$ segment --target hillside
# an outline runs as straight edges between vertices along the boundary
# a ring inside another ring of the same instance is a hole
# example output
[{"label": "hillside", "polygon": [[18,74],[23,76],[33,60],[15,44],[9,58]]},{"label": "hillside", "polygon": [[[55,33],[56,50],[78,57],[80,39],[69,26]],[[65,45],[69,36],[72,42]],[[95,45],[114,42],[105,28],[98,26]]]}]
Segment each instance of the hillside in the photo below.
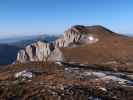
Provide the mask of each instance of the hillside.
[{"label": "hillside", "polygon": [[[97,38],[98,41],[94,43],[85,44],[80,46],[74,47],[70,47],[72,48],[66,47],[61,49],[63,53],[65,58],[66,58],[66,61],[71,62],[78,62],[88,64],[101,63],[109,61],[114,61],[125,62],[129,61],[132,62],[133,55],[132,50],[133,52],[133,45],[132,47],[133,42],[133,38],[129,38],[129,37],[118,34],[111,31],[101,26],[97,26],[83,27],[80,26],[80,28],[76,26],[75,28],[78,29],[74,32],[80,34],[83,32],[88,34],[92,36]],[[73,29],[72,27],[71,31]]]}]

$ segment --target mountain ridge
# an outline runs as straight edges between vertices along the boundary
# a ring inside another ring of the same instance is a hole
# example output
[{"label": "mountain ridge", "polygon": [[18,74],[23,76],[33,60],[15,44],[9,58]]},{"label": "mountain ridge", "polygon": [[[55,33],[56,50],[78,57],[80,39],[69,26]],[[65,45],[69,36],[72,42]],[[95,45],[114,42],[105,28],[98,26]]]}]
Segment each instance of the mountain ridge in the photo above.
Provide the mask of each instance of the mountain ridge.
[{"label": "mountain ridge", "polygon": [[[126,58],[126,57],[131,59],[133,56],[133,52],[132,54],[133,47],[131,46],[133,41],[133,39],[123,35],[118,34],[109,30],[102,26],[97,25],[93,26],[85,26],[79,25],[75,25],[73,26],[64,32],[64,35],[52,42],[52,45],[57,48],[59,48],[64,56],[63,60],[65,61],[74,62],[75,58],[80,60],[77,61],[80,63],[99,63],[109,61],[113,59],[113,60],[117,60],[120,59],[120,61],[124,61]],[[45,51],[44,49],[44,52],[47,52],[47,50]],[[21,59],[17,60],[19,61],[20,60],[21,62]],[[57,55],[56,52],[55,55]],[[54,61],[56,61],[55,59]],[[31,50],[32,52],[32,49]]]}]

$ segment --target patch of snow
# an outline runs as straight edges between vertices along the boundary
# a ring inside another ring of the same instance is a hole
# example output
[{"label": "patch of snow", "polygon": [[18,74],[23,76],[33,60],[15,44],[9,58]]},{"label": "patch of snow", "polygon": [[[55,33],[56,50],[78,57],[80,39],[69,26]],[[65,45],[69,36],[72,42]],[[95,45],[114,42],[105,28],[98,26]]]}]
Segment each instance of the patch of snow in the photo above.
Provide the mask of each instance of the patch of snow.
[{"label": "patch of snow", "polygon": [[65,71],[68,71],[69,69],[70,68],[65,68]]},{"label": "patch of snow", "polygon": [[62,66],[62,63],[59,61],[54,62],[60,66]]},{"label": "patch of snow", "polygon": [[84,72],[83,74],[87,76],[89,76],[93,75],[100,78],[103,77],[105,77],[107,75],[101,72]]},{"label": "patch of snow", "polygon": [[92,40],[93,42],[94,38],[93,36],[89,36],[88,38],[91,42]]},{"label": "patch of snow", "polygon": [[103,87],[99,87],[99,89],[106,92],[107,90],[107,89]]},{"label": "patch of snow", "polygon": [[89,36],[88,39],[89,40],[88,43],[96,43],[99,39],[93,36]]},{"label": "patch of snow", "polygon": [[14,75],[16,79],[17,78],[20,77],[22,74],[26,72],[26,70],[23,71],[19,72],[18,72]]},{"label": "patch of snow", "polygon": [[32,78],[33,76],[31,72],[27,72],[23,74],[23,77]]},{"label": "patch of snow", "polygon": [[92,72],[84,72],[83,75],[88,76],[92,75]]},{"label": "patch of snow", "polygon": [[33,76],[32,72],[29,72],[25,70],[24,70],[20,72],[18,72],[13,76],[16,78],[22,77],[25,78],[29,78],[29,79],[33,77]]},{"label": "patch of snow", "polygon": [[114,76],[109,75],[109,76],[104,77],[101,79],[106,80],[112,80],[117,82],[121,84],[131,83],[127,80],[125,79],[124,79]]},{"label": "patch of snow", "polygon": [[98,77],[105,77],[107,75],[105,73],[99,72],[93,72],[92,74]]}]

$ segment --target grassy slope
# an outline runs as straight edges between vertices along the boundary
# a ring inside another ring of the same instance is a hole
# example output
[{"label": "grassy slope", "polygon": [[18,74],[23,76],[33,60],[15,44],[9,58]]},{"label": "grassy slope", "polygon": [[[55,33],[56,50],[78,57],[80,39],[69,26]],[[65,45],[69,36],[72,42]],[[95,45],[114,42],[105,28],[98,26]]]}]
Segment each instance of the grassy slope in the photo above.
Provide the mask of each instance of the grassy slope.
[{"label": "grassy slope", "polygon": [[107,36],[101,37],[100,35],[99,40],[97,43],[91,44],[86,45],[74,48],[63,48],[61,49],[63,52],[67,61],[76,61],[76,60],[81,62],[82,63],[90,63],[94,64],[95,63],[99,63],[109,61],[115,60],[118,61],[127,61],[132,60],[133,56],[133,39],[131,38],[124,37],[120,36],[116,36],[112,35],[114,36]]}]

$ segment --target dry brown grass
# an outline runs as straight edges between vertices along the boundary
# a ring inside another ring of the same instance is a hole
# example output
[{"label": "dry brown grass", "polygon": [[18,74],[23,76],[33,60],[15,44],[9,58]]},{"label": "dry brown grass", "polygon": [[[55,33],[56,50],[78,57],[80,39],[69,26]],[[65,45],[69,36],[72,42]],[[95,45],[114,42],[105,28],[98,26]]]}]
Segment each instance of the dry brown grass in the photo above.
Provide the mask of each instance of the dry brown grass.
[{"label": "dry brown grass", "polygon": [[120,62],[129,61],[133,61],[132,58],[133,60],[133,45],[132,47],[133,43],[133,39],[129,38],[128,39],[126,38],[121,37],[117,36],[111,36],[107,38],[105,37],[100,39],[100,41],[96,43],[92,44],[90,44],[74,48],[64,48],[60,49],[62,50],[66,60],[67,61],[73,62],[74,61],[81,62],[79,63],[94,64],[101,63],[109,61],[122,61]]},{"label": "dry brown grass", "polygon": [[[88,100],[88,96],[92,96],[104,99],[105,100],[120,100],[118,99],[125,100],[128,96],[128,99],[126,100],[132,100],[132,93],[133,89],[128,87],[122,87],[115,83],[110,83],[112,82],[106,83],[104,81],[98,80],[92,80],[94,79],[88,80],[70,79],[66,79],[64,75],[65,75],[63,66],[59,66],[55,64],[51,63],[45,63],[37,62],[39,63],[20,64],[12,65],[10,65],[6,68],[2,70],[4,71],[0,73],[0,77],[3,73],[4,76],[6,72],[8,74],[11,76],[16,72],[21,71],[25,69],[34,69],[32,68],[40,69],[43,71],[45,71],[46,72],[42,74],[35,77],[30,81],[23,81],[14,79],[10,79],[10,77],[7,79],[0,81],[0,99],[3,100],[58,100],[59,98],[62,100]],[[99,89],[99,87],[105,87],[108,91],[109,92],[105,92]],[[115,96],[118,98],[113,98]]]}]

